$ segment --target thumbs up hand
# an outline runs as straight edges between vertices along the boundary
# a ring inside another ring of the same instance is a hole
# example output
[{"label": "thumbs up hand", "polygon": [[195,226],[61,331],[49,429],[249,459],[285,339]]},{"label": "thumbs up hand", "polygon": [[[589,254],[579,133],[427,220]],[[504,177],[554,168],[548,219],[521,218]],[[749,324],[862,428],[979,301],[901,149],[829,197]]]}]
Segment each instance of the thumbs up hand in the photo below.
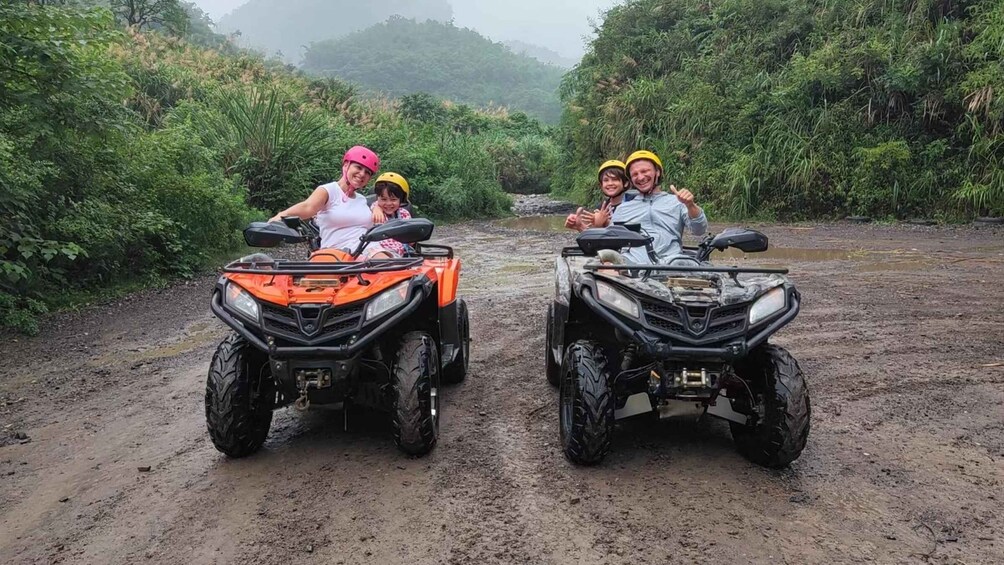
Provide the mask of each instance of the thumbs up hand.
[{"label": "thumbs up hand", "polygon": [[695,197],[690,191],[686,189],[678,190],[675,185],[670,185],[670,191],[677,197],[680,202],[689,208],[695,205]]}]

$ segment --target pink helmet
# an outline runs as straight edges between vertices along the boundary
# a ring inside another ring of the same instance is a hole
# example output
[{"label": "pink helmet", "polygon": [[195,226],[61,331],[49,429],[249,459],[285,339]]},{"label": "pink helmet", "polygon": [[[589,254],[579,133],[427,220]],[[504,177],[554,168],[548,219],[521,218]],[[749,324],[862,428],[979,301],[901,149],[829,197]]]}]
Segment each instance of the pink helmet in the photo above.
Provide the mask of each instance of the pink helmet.
[{"label": "pink helmet", "polygon": [[[345,157],[341,158],[341,176],[345,181],[351,183],[348,180],[348,165],[351,163],[356,163],[369,170],[374,175],[380,171],[380,157],[372,152],[372,150],[360,146],[356,146],[345,152]],[[363,187],[355,187],[356,191]]]}]

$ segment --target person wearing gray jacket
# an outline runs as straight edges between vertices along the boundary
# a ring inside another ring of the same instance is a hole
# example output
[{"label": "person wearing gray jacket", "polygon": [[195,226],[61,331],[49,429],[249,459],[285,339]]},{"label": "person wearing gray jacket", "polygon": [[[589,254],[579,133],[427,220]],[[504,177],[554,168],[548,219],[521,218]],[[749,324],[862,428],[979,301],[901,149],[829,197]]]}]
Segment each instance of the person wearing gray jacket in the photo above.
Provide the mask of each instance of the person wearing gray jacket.
[{"label": "person wearing gray jacket", "polygon": [[[707,219],[702,209],[696,205],[694,195],[688,190],[669,185],[670,192],[661,191],[663,168],[660,158],[650,151],[635,151],[626,161],[627,170],[638,196],[616,208],[612,221],[618,224],[638,224],[645,233],[653,238],[653,245],[658,264],[667,264],[682,255],[682,235],[688,227],[695,236],[703,235],[708,229]],[[652,263],[645,248],[631,248],[625,254],[629,262],[636,264]]]}]

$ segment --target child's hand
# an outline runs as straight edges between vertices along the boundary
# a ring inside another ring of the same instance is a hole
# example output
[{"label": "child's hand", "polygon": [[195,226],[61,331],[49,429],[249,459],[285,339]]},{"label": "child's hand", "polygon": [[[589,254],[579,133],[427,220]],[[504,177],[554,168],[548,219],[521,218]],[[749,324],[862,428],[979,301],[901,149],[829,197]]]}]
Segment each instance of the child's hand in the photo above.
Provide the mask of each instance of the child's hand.
[{"label": "child's hand", "polygon": [[595,227],[605,227],[610,223],[611,217],[608,205],[608,202],[604,202],[599,209],[592,214],[592,225]]},{"label": "child's hand", "polygon": [[576,230],[579,226],[579,215],[583,208],[579,208],[578,212],[568,215],[565,222],[565,228],[570,229]]},{"label": "child's hand", "polygon": [[385,223],[387,220],[386,216],[381,208],[375,203],[372,208],[372,217],[374,224],[380,224]]}]

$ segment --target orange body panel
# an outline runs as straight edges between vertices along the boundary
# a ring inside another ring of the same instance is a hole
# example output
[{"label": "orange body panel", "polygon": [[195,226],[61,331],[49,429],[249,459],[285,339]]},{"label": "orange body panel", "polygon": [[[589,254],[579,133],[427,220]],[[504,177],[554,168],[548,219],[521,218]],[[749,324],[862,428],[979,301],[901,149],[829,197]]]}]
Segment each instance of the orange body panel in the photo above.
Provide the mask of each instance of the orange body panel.
[{"label": "orange body panel", "polygon": [[[330,281],[332,276],[320,274],[295,277],[288,275],[273,276],[258,274],[227,273],[226,277],[246,290],[260,300],[283,306],[298,304],[348,304],[366,299],[419,274],[425,274],[430,280],[439,282],[439,305],[443,306],[455,300],[460,267],[460,260],[428,259],[419,267],[390,272],[362,274],[362,278],[370,284],[361,285],[356,275],[344,277],[338,286],[327,286],[323,283],[317,286],[310,286],[308,281],[315,278],[319,281]],[[320,249],[311,256],[310,262],[351,262],[351,257],[343,251],[331,249]],[[294,285],[294,278],[300,281]]]},{"label": "orange body panel", "polygon": [[457,295],[461,266],[460,259],[439,259],[435,260],[428,260],[424,263],[434,267],[439,277],[439,302],[440,308],[455,301]]}]

